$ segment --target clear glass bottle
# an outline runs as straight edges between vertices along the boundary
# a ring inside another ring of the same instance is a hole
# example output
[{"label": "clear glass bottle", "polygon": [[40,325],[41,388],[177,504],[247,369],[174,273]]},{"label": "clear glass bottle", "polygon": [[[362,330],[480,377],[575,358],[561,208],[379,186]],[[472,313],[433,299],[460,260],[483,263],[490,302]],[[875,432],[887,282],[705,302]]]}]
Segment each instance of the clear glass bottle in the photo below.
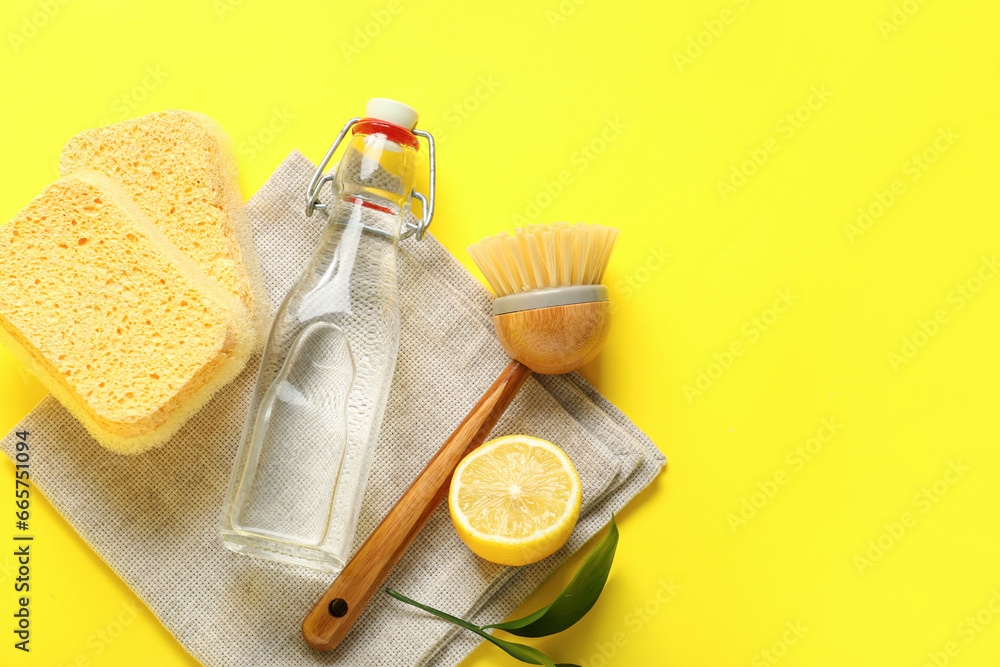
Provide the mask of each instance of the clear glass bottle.
[{"label": "clear glass bottle", "polygon": [[[385,410],[400,337],[395,264],[399,240],[415,232],[422,236],[433,212],[433,141],[429,134],[413,129],[418,117],[412,108],[391,100],[373,99],[366,106],[366,118],[350,120],[316,172],[307,194],[307,215],[318,209],[329,218],[319,246],[279,309],[265,347],[251,405],[222,512],[221,533],[224,544],[234,551],[337,573],[348,559],[379,428]],[[415,135],[426,136],[430,145],[430,203],[413,191],[418,141]],[[353,134],[333,177],[321,174],[349,129]],[[405,224],[413,195],[425,202],[422,222]],[[333,182],[335,197],[329,207],[320,202],[318,194],[326,182]]]}]

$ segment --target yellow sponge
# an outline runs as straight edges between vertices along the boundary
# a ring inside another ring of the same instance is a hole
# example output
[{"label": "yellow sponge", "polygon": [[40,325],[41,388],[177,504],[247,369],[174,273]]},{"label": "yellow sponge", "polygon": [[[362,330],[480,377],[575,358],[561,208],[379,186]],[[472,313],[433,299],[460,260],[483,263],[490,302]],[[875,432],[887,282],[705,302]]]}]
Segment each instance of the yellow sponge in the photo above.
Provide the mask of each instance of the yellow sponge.
[{"label": "yellow sponge", "polygon": [[105,446],[117,452],[138,453],[166,440],[220,388],[242,369],[254,343],[244,303],[202,272],[196,263],[175,247],[118,184],[95,172],[80,171],[49,186],[0,230],[0,242],[6,250],[0,256],[0,339]]},{"label": "yellow sponge", "polygon": [[179,110],[167,110],[80,133],[67,143],[60,156],[60,171],[65,177],[81,169],[98,171],[122,184],[125,190],[173,243],[197,262],[203,271],[241,299],[252,319],[260,343],[265,339],[269,306],[243,210],[236,160],[228,137],[223,129],[207,115]]}]

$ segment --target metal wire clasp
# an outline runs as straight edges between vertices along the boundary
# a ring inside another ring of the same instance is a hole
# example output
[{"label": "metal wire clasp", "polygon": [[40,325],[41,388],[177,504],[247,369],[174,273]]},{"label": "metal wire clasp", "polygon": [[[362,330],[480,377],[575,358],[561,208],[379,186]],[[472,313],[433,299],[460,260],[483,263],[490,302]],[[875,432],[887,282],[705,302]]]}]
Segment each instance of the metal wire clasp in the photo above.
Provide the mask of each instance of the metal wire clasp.
[{"label": "metal wire clasp", "polygon": [[[400,236],[400,241],[416,233],[418,240],[422,239],[432,220],[435,204],[435,183],[436,169],[434,140],[429,132],[413,129],[412,134],[426,139],[429,147],[429,192],[427,198],[415,189],[411,191],[411,196],[422,202],[423,216],[419,222],[405,221],[406,228]],[[319,194],[327,182],[333,183],[335,175],[323,173],[349,130],[362,119],[358,117],[348,120],[338,135],[311,179],[306,195],[306,214],[308,218],[317,210],[325,213],[328,205],[320,201]]]}]

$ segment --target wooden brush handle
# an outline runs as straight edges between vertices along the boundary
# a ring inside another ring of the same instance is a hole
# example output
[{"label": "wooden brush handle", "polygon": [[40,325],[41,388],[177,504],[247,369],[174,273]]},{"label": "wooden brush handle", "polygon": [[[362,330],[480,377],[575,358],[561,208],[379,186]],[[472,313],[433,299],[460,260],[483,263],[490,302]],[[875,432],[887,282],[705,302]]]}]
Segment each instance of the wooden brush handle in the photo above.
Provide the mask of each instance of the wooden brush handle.
[{"label": "wooden brush handle", "polygon": [[441,500],[447,495],[454,470],[467,454],[483,443],[516,394],[531,374],[531,370],[517,361],[511,362],[453,433],[341,572],[303,621],[302,632],[308,644],[318,651],[330,651],[341,642],[378,588],[404,554]]}]

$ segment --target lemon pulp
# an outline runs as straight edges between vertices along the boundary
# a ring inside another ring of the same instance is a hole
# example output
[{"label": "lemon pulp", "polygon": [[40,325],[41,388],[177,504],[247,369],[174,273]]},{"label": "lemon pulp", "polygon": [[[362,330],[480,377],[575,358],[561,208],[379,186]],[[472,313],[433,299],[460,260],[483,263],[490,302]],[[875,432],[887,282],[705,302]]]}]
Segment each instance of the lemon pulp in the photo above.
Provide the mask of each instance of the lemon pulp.
[{"label": "lemon pulp", "polygon": [[581,496],[580,480],[568,456],[555,445],[542,439],[521,435],[511,435],[490,441],[468,455],[456,469],[449,495],[449,506],[456,529],[463,540],[474,552],[490,561],[510,565],[521,565],[537,561],[558,550],[569,537],[578,518]]}]

